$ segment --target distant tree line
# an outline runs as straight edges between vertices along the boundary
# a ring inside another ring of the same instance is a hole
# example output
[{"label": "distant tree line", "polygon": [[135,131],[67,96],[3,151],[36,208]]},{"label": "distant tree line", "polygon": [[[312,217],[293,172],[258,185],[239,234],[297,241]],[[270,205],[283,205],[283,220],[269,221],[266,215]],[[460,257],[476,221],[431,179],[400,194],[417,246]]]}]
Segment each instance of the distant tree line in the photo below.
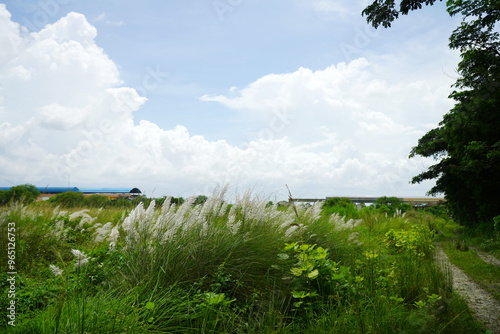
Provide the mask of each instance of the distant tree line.
[{"label": "distant tree line", "polygon": [[[45,202],[61,206],[65,208],[82,207],[100,208],[117,207],[131,208],[136,206],[142,202],[146,207],[154,200],[157,206],[162,206],[167,197],[155,198],[150,198],[143,196],[139,196],[135,198],[119,197],[121,198],[111,199],[104,195],[94,194],[89,196],[85,196],[80,192],[67,191],[56,195]],[[29,204],[35,202],[37,198],[42,194],[34,185],[28,184],[14,186],[9,190],[0,191],[0,205],[7,205],[11,203],[18,203]],[[185,200],[183,197],[171,197],[171,203],[178,205],[184,204]],[[204,203],[207,199],[207,196],[201,195],[196,197],[194,204],[196,205]]]},{"label": "distant tree line", "polygon": [[445,218],[449,217],[449,213],[445,203],[433,206],[416,208],[396,197],[385,197],[385,196],[377,199],[372,205],[366,206],[364,204],[360,211],[357,207],[349,198],[339,197],[331,198],[325,201],[322,206],[323,214],[329,215],[335,213],[351,218],[359,218],[364,211],[374,211],[392,216],[398,213],[401,214],[412,210],[429,213],[435,216]]},{"label": "distant tree line", "polygon": [[[156,207],[161,207],[167,197],[155,198],[150,198],[143,196],[139,196],[135,198],[129,198],[123,197],[115,199],[111,199],[104,195],[94,194],[89,196],[85,196],[80,192],[74,192],[68,191],[56,195],[44,202],[65,208],[110,208],[114,207],[125,208],[132,208],[136,206],[140,203],[147,207],[154,199]],[[41,194],[35,186],[28,184],[15,186],[6,191],[0,191],[0,205],[7,205],[10,203],[19,203],[28,204],[34,202]],[[398,197],[379,197],[372,205],[362,208],[362,211],[370,211],[374,210],[380,213],[385,213],[389,215],[393,215],[398,212],[403,213],[413,209],[412,205],[402,202]],[[328,199],[324,204],[322,208],[325,215],[331,214],[335,212],[343,216],[352,217],[359,217],[360,213],[355,204],[348,198],[336,197]],[[449,215],[445,205],[439,205],[426,208],[419,208],[418,211],[425,211],[437,216],[448,217]],[[182,205],[185,201],[184,197],[171,197],[171,203],[178,205]],[[208,200],[207,196],[200,195],[194,200],[194,205],[202,204]],[[278,207],[284,207],[284,204],[278,202]],[[273,205],[273,202],[268,202],[269,206]]]}]

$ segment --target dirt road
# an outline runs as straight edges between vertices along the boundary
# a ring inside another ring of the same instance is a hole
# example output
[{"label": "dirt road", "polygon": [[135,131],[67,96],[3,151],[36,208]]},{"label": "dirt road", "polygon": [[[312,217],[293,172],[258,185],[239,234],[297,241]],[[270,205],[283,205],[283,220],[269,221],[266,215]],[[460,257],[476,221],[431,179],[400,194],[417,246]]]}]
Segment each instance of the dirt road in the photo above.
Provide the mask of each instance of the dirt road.
[{"label": "dirt road", "polygon": [[464,272],[450,262],[446,254],[440,246],[436,244],[436,261],[443,264],[451,269],[453,277],[453,287],[454,291],[461,295],[467,302],[470,308],[474,313],[477,319],[483,323],[486,328],[490,330],[495,334],[500,334],[500,304],[484,290],[470,279]]}]

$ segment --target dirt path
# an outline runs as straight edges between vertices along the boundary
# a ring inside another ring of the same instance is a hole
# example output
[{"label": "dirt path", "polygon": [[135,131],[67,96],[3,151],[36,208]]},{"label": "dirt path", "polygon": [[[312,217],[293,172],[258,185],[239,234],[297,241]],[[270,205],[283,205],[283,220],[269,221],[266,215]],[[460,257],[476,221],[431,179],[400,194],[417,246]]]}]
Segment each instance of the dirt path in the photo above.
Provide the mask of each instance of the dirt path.
[{"label": "dirt path", "polygon": [[468,247],[470,248],[476,252],[481,259],[487,263],[500,267],[500,260],[495,257],[494,256],[484,252],[480,251],[476,248],[472,246]]},{"label": "dirt path", "polygon": [[443,250],[440,245],[436,245],[436,261],[440,262],[451,269],[453,277],[453,289],[466,300],[470,308],[475,314],[476,318],[484,324],[486,328],[490,330],[495,334],[500,334],[500,304],[494,299],[484,290],[479,286],[468,278],[464,272],[450,262],[447,255]]}]

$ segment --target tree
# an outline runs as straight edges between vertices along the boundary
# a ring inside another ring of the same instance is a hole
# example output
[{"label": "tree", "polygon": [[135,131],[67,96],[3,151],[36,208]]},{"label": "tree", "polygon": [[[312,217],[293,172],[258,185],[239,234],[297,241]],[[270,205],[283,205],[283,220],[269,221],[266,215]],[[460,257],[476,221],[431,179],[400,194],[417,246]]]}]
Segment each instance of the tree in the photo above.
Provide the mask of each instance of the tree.
[{"label": "tree", "polygon": [[35,201],[40,194],[39,190],[33,185],[29,184],[22,185],[12,186],[9,190],[3,191],[0,194],[0,204],[7,204],[11,202],[31,203]]},{"label": "tree", "polygon": [[406,212],[412,209],[411,205],[403,202],[402,200],[396,197],[388,197],[384,196],[377,199],[373,204],[378,211],[381,212],[387,213],[391,215],[395,214],[398,209],[401,212]]},{"label": "tree", "polygon": [[208,197],[204,195],[200,195],[198,196],[197,196],[195,200],[194,205],[198,205],[203,204],[207,201]]},{"label": "tree", "polygon": [[[419,139],[417,146],[413,147],[410,153],[410,158],[415,156],[432,157],[438,162],[412,179],[412,183],[419,183],[425,180],[436,179],[436,185],[427,193],[433,195],[444,192],[450,210],[456,220],[466,225],[473,225],[483,221],[493,222],[493,217],[500,215],[500,60],[500,48],[499,34],[495,30],[495,25],[500,19],[500,0],[448,0],[447,11],[451,16],[462,14],[463,20],[450,37],[449,48],[461,50],[461,60],[458,65],[458,71],[461,76],[453,86],[457,89],[449,95],[456,101],[455,106],[445,115],[437,128],[431,130]],[[363,10],[362,15],[366,15],[368,21],[376,28],[380,25],[387,28],[401,14],[405,15],[426,5],[433,5],[436,0],[402,0],[397,10],[394,0],[377,0]]]}]

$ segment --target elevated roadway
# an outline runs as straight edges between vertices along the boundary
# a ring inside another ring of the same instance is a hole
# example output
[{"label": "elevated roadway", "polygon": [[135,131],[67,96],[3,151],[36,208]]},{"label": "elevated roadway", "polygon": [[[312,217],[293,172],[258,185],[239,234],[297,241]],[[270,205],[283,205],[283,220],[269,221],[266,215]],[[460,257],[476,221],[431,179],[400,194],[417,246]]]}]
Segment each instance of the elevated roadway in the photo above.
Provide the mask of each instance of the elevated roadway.
[{"label": "elevated roadway", "polygon": [[[434,205],[446,202],[446,198],[424,197],[417,198],[411,197],[396,197],[400,200],[405,203],[413,205],[425,204],[426,205]],[[346,198],[350,199],[353,203],[358,204],[374,203],[379,197],[350,197],[340,196],[338,197]],[[334,197],[327,197],[324,199],[300,198],[294,198],[293,201],[296,202],[306,202],[311,203],[321,201],[325,201],[329,199],[336,198]]]}]

